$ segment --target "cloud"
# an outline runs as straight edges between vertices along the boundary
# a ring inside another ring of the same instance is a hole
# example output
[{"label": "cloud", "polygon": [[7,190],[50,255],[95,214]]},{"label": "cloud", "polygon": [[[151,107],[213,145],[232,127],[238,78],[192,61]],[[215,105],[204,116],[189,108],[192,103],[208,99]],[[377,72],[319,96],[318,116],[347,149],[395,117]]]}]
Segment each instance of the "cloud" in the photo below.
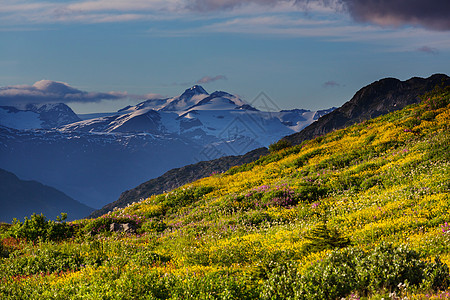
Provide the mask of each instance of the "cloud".
[{"label": "cloud", "polygon": [[418,25],[429,29],[446,31],[450,29],[450,1],[446,0],[430,0],[426,1],[422,0],[297,0],[293,1],[285,0],[248,0],[244,1],[236,0],[188,0],[187,7],[192,10],[207,11],[228,10],[249,5],[271,6],[272,7],[289,4],[293,7],[300,8],[307,11],[311,8],[327,7],[339,12],[347,11],[354,20],[358,22],[366,22],[384,26]]},{"label": "cloud", "polygon": [[434,55],[439,53],[437,49],[435,48],[434,48],[427,46],[423,46],[421,47],[420,47],[416,49],[418,52],[422,52],[428,54],[432,54]]},{"label": "cloud", "polygon": [[212,76],[214,77],[209,76],[205,76],[200,79],[196,81],[196,83],[201,84],[205,84],[219,80],[226,80],[227,78],[226,76],[222,75],[218,75],[216,76]]},{"label": "cloud", "polygon": [[96,92],[87,92],[71,87],[68,83],[46,80],[41,80],[32,85],[20,85],[0,87],[0,105],[11,105],[29,103],[50,103],[61,102],[65,103],[84,102],[99,102],[103,100],[116,100],[131,97],[125,92],[110,92],[106,93]]},{"label": "cloud", "polygon": [[244,1],[238,0],[188,0],[186,7],[189,9],[199,11],[207,11],[218,10],[231,9],[251,4],[265,5],[269,5],[274,6],[280,3],[292,2],[285,0],[248,0]]},{"label": "cloud", "polygon": [[374,24],[391,27],[397,27],[406,25],[421,26],[431,30],[446,31],[450,30],[450,0],[299,0],[151,0],[90,0],[65,2],[57,1],[36,1],[32,2],[21,0],[4,0],[0,8],[0,17],[7,25],[15,22],[38,23],[71,22],[90,23],[129,22],[145,20],[158,21],[180,19],[189,20],[202,18],[207,19],[221,18],[225,16],[231,17],[239,15],[260,15],[268,13],[280,13],[307,12],[325,13],[331,16],[348,13],[355,22]]},{"label": "cloud", "polygon": [[335,81],[325,81],[327,82],[323,83],[323,85],[325,88],[332,87],[337,87],[341,85]]},{"label": "cloud", "polygon": [[450,1],[446,0],[393,0],[341,0],[350,14],[356,21],[365,22],[369,22],[384,26],[419,25],[429,29],[438,30],[450,30]]}]

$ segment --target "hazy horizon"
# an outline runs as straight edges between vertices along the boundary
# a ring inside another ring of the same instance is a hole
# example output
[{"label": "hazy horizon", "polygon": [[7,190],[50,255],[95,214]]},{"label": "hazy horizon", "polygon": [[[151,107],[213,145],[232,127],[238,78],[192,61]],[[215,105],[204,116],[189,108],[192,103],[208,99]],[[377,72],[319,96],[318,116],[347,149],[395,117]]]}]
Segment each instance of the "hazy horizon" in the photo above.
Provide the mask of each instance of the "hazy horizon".
[{"label": "hazy horizon", "polygon": [[[402,0],[376,2],[367,0],[300,1],[262,0],[239,1],[231,0],[178,0],[162,1],[136,0],[123,2],[106,0],[56,1],[29,1],[5,0],[0,9],[0,35],[2,42],[0,49],[0,105],[5,105],[12,95],[22,96],[21,101],[31,94],[29,87],[42,80],[63,82],[89,96],[62,99],[78,113],[87,113],[113,111],[152,97],[174,97],[195,84],[200,84],[209,92],[221,90],[240,96],[245,102],[251,102],[260,92],[264,92],[282,109],[302,108],[314,110],[343,105],[362,87],[382,78],[392,77],[404,80],[417,76],[426,77],[436,73],[450,74],[450,3],[444,0],[422,1],[409,1],[407,8]],[[28,92],[20,94],[20,88],[25,88]],[[12,92],[10,87],[18,87],[18,91]]]}]

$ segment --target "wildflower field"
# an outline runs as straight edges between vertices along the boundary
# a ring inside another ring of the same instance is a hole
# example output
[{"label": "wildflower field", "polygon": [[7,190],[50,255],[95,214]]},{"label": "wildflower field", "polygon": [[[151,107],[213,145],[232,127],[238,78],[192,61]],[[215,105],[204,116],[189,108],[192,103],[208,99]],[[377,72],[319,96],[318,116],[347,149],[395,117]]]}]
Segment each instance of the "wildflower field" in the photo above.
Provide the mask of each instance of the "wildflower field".
[{"label": "wildflower field", "polygon": [[[215,174],[164,194],[153,196],[95,219],[86,219],[66,223],[64,214],[55,222],[34,214],[29,219],[1,225],[0,264],[0,299],[342,299],[437,299],[450,298],[450,133],[450,86],[423,96],[422,103],[315,138],[292,148],[281,141],[273,147],[271,153],[252,163],[233,168],[222,174]],[[136,234],[109,232],[110,223],[131,223],[138,229]]]}]

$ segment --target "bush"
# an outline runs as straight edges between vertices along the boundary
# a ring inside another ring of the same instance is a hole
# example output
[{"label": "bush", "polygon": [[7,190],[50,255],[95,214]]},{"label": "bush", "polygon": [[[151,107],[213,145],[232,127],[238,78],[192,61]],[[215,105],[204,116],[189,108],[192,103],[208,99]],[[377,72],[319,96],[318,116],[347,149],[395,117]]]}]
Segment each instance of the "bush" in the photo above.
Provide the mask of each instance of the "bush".
[{"label": "bush", "polygon": [[290,299],[294,299],[295,292],[299,290],[299,276],[297,272],[297,268],[296,264],[292,263],[272,263],[270,267],[270,272],[267,279],[266,279],[261,287],[260,298],[263,299],[279,300]]},{"label": "bush", "polygon": [[277,142],[270,145],[269,146],[269,152],[272,153],[279,151],[286,148],[292,147],[292,145],[289,141],[281,139]]},{"label": "bush", "polygon": [[407,282],[411,285],[418,286],[424,277],[423,271],[426,265],[420,258],[419,253],[404,246],[395,247],[389,244],[381,244],[365,256],[358,265],[357,269],[362,285],[367,287],[368,290],[376,291],[381,289],[398,290],[398,284]]},{"label": "bush", "polygon": [[350,248],[338,251],[334,251],[324,259],[318,262],[306,270],[299,280],[299,287],[296,293],[296,297],[302,299],[339,299],[346,296],[359,287],[359,274],[355,272],[359,260],[363,257],[363,253],[359,250]]},{"label": "bush", "polygon": [[318,200],[322,197],[326,195],[328,192],[327,188],[318,185],[313,183],[303,183],[298,187],[297,192],[298,196],[300,200],[305,201],[311,203]]},{"label": "bush", "polygon": [[329,228],[325,222],[320,224],[315,228],[310,231],[305,237],[309,241],[304,247],[304,252],[315,252],[322,251],[327,249],[342,248],[346,247],[350,245],[350,241],[348,237],[343,237],[340,233],[336,228]]},{"label": "bush", "polygon": [[2,242],[0,242],[0,258],[8,258],[9,256],[9,251],[4,247]]},{"label": "bush", "polygon": [[439,257],[436,257],[434,262],[428,263],[426,267],[423,272],[423,289],[431,289],[436,291],[439,290],[445,290],[449,285],[449,267],[444,263],[442,263]]},{"label": "bush", "polygon": [[147,232],[162,232],[168,227],[166,223],[162,221],[158,220],[149,220],[142,225],[142,231]]},{"label": "bush", "polygon": [[3,270],[2,268],[2,273],[7,274],[10,276],[25,276],[34,274],[45,273],[63,272],[69,270],[78,270],[83,262],[83,260],[80,253],[69,251],[64,251],[48,245],[47,246],[33,250],[33,253],[28,253],[25,255],[15,257],[19,254],[15,252],[7,259]]},{"label": "bush", "polygon": [[432,262],[424,262],[417,252],[404,246],[395,247],[389,244],[381,244],[371,251],[367,252],[354,248],[347,248],[333,251],[326,258],[307,268],[299,280],[299,286],[295,296],[301,299],[334,299],[345,297],[353,292],[357,292],[361,295],[368,295],[383,290],[398,292],[401,285],[412,286],[425,289],[443,290],[448,288],[449,268],[437,258]]},{"label": "bush", "polygon": [[47,220],[43,214],[38,215],[36,214],[31,215],[29,220],[26,216],[23,223],[14,218],[13,225],[9,229],[9,235],[18,238],[22,238],[31,241],[36,241],[39,239],[43,241],[58,241],[72,237],[74,233],[74,226],[63,221],[67,219],[67,214],[61,212],[61,217],[57,216],[57,221]]},{"label": "bush", "polygon": [[271,221],[271,217],[270,216],[267,212],[263,211],[249,211],[251,212],[245,214],[240,217],[240,223],[241,221],[244,225],[257,226],[263,223],[267,223]]}]

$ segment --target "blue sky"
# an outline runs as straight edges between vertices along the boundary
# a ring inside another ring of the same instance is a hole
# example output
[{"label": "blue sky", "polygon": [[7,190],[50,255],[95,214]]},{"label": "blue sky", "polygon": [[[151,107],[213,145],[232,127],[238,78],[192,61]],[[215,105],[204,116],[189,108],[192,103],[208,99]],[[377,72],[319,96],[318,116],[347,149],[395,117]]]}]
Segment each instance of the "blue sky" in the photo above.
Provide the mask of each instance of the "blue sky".
[{"label": "blue sky", "polygon": [[[394,77],[404,80],[414,76],[427,77],[435,73],[450,73],[450,0],[421,1],[417,0],[296,0],[258,0],[248,1],[226,0],[134,0],[42,1],[0,0],[0,105],[12,104],[16,101],[26,101],[35,82],[45,80],[62,82],[91,96],[65,100],[77,113],[113,111],[151,97],[172,97],[198,82],[208,91],[223,90],[240,96],[244,101],[251,102],[262,90],[282,109],[297,108],[318,109],[342,105],[361,87],[384,77]],[[45,101],[45,97],[28,99],[30,102]]]}]

